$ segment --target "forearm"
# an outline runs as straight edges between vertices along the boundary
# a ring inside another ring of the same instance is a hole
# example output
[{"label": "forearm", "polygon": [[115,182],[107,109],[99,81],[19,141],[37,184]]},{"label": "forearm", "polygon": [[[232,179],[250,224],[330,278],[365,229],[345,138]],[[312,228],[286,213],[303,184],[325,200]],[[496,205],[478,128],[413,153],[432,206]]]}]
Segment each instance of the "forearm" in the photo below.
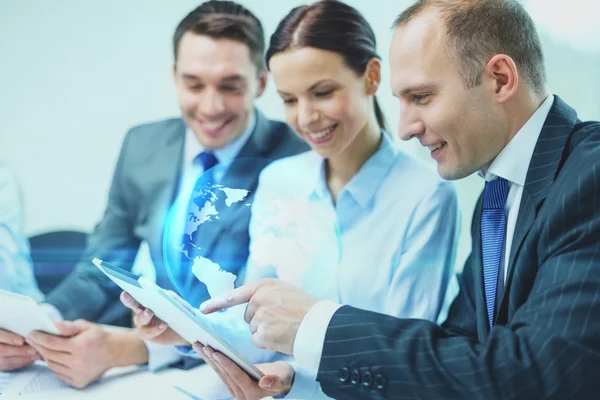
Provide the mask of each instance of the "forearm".
[{"label": "forearm", "polygon": [[[440,327],[427,321],[398,319],[383,315],[345,307],[332,319],[324,346],[317,379],[325,393],[331,397],[352,399],[391,398],[401,394],[407,398],[422,399],[502,399],[509,398],[527,400],[537,398],[557,399],[570,398],[589,398],[575,394],[589,393],[600,359],[594,355],[574,337],[559,334],[557,328],[537,327],[522,320],[512,326],[496,326],[484,344],[466,337],[450,336]],[[340,381],[341,372],[345,367],[349,373],[356,369],[361,383],[367,370],[373,379],[369,387],[352,383],[350,375],[345,383]]]},{"label": "forearm", "polygon": [[144,342],[140,339],[135,331],[126,331],[122,332],[111,332],[108,339],[111,356],[111,360],[113,360],[111,367],[124,367],[134,365],[138,365],[147,364],[149,357],[148,350]]}]

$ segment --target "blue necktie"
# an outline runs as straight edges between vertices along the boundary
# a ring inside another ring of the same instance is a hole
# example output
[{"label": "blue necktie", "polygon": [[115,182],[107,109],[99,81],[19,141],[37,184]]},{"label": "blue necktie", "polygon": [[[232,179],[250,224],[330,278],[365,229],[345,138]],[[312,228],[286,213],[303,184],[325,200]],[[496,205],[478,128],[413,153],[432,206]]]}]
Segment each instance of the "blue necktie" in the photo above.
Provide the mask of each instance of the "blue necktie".
[{"label": "blue necktie", "polygon": [[[197,306],[202,302],[209,298],[205,288],[201,286],[191,271],[193,260],[198,253],[188,235],[184,235],[184,240],[183,245],[188,255],[182,254],[180,268],[175,274],[176,286],[181,295],[193,306]],[[202,164],[203,172],[196,182],[192,196],[189,201],[185,224],[189,224],[196,221],[196,215],[204,203],[209,198],[202,198],[209,195],[206,190],[202,190],[202,187],[207,187],[214,184],[214,166],[218,165],[218,160],[212,152],[205,151],[197,155],[192,162],[195,164]]]},{"label": "blue necktie", "polygon": [[481,224],[481,233],[483,264],[483,269],[486,303],[490,329],[492,327],[495,313],[495,304],[500,262],[502,258],[502,252],[506,234],[506,223],[505,206],[508,193],[508,183],[503,177],[493,181],[487,182],[485,186]]},{"label": "blue necktie", "polygon": [[204,172],[202,178],[204,182],[214,182],[214,172],[212,168],[218,164],[218,160],[214,154],[214,153],[207,151],[198,154],[193,161],[195,164],[200,163],[202,166]]}]

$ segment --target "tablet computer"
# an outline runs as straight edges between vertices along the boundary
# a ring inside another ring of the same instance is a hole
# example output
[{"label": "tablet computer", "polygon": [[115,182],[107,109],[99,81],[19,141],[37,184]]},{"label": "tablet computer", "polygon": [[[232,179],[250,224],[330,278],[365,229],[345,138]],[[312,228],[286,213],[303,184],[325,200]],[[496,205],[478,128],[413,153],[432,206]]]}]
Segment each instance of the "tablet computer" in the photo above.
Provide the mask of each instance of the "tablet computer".
[{"label": "tablet computer", "polygon": [[222,353],[232,360],[254,379],[259,380],[264,374],[198,319],[195,315],[174,299],[163,289],[152,282],[108,263],[95,257],[92,262],[110,279],[122,289],[127,292],[138,302],[150,310],[160,319],[187,341],[191,343],[199,342],[210,347]]},{"label": "tablet computer", "polygon": [[0,290],[0,329],[12,332],[21,336],[25,337],[33,331],[40,331],[60,336],[60,332],[50,318],[38,303],[30,297],[2,290]]}]

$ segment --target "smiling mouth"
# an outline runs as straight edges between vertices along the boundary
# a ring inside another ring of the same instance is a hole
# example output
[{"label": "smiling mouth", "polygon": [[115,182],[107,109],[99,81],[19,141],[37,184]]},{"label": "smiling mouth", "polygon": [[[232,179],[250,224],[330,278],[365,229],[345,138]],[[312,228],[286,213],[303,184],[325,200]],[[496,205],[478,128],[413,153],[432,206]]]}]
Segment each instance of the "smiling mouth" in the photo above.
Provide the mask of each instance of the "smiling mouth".
[{"label": "smiling mouth", "polygon": [[219,132],[233,120],[233,118],[226,118],[226,119],[215,121],[208,122],[208,121],[197,120],[200,125],[205,132],[214,134]]},{"label": "smiling mouth", "polygon": [[439,143],[432,145],[427,146],[430,151],[432,152],[443,147],[448,143],[445,142],[439,142]]},{"label": "smiling mouth", "polygon": [[332,133],[334,131],[338,124],[334,124],[334,125],[328,128],[319,131],[313,132],[306,132],[307,135],[312,139],[316,141],[322,140]]}]

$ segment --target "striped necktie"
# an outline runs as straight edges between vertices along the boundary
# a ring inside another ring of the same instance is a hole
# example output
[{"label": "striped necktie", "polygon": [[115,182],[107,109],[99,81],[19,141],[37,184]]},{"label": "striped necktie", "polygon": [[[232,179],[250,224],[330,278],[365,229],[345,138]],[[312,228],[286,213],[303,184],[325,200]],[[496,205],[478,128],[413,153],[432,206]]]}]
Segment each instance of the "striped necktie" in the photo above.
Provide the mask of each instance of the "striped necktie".
[{"label": "striped necktie", "polygon": [[485,293],[488,318],[490,329],[493,325],[495,310],[495,304],[500,262],[502,258],[502,252],[506,234],[506,221],[505,206],[508,193],[508,182],[503,177],[486,183],[484,192],[483,209],[481,221],[481,236],[483,263],[483,269]]}]

